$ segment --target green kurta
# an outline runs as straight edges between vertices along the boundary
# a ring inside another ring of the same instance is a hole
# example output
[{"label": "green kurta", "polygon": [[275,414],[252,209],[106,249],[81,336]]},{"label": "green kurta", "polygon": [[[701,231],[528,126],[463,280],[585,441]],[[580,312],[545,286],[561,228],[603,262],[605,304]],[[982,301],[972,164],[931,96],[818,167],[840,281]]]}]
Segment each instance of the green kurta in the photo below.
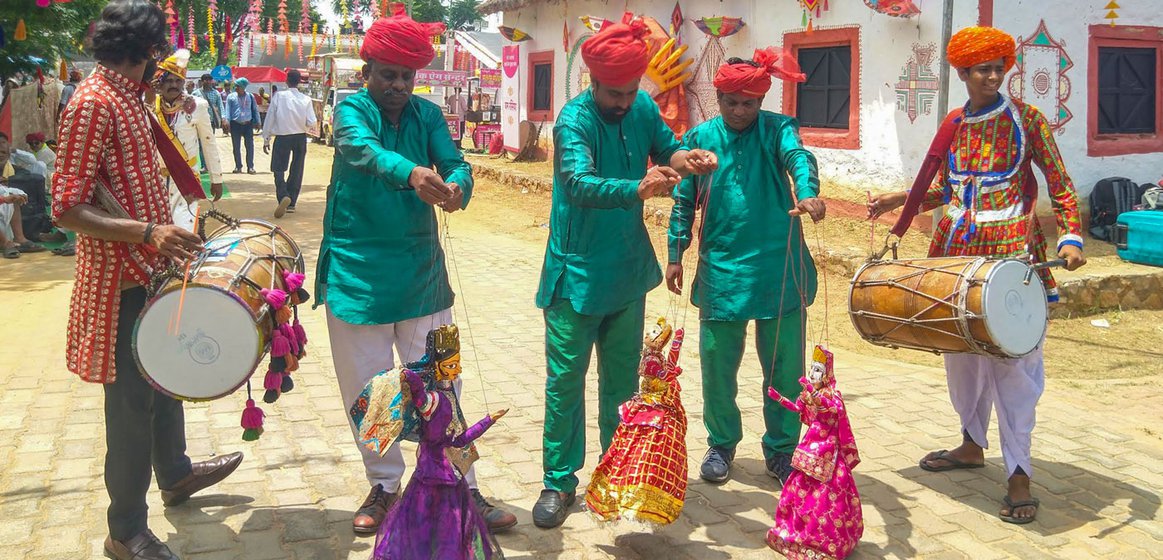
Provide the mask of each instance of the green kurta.
[{"label": "green kurta", "polygon": [[[802,144],[796,119],[764,110],[753,125],[741,133],[729,128],[719,116],[687,132],[684,144],[689,149],[703,148],[719,155],[719,168],[711,178],[691,176],[684,180],[676,190],[669,231],[669,263],[679,263],[691,243],[696,199],[704,214],[698,264],[691,295],[692,304],[699,306],[701,319],[729,321],[776,318],[814,301],[817,279],[814,263],[803,241],[801,224],[787,214],[794,207],[786,177],[791,174],[799,201],[819,195],[816,159]],[[787,254],[790,227],[792,236],[791,253]]]},{"label": "green kurta", "polygon": [[718,154],[720,166],[711,179],[690,177],[677,188],[670,226],[669,262],[678,263],[691,242],[696,200],[704,215],[698,266],[693,282],[692,301],[700,310],[700,355],[704,404],[704,422],[709,446],[733,450],[743,437],[740,412],[736,402],[748,320],[756,320],[755,344],[762,371],[760,394],[766,431],[761,442],[765,459],[791,454],[799,440],[800,418],[765,396],[768,386],[794,394],[804,367],[804,308],[814,301],[817,279],[815,265],[803,241],[801,222],[787,215],[793,204],[786,176],[792,175],[798,200],[816,197],[820,191],[815,157],[801,145],[796,119],[762,110],[756,122],[741,133],[730,129],[720,116],[695,128],[685,138],[686,147],[706,149]]},{"label": "green kurta", "polygon": [[588,315],[599,315],[619,311],[661,283],[661,272],[643,220],[643,203],[638,196],[637,188],[647,169],[648,157],[663,165],[669,165],[669,159],[681,146],[664,122],[654,101],[642,90],[621,123],[611,124],[601,119],[590,89],[564,105],[554,128],[555,165],[549,238],[536,301],[538,308],[546,309],[558,298],[570,300],[575,311]]},{"label": "green kurta", "polygon": [[365,88],[343,100],[334,110],[334,139],[336,147],[316,276],[316,306],[325,302],[337,318],[352,324],[387,324],[428,315],[452,307],[454,296],[448,280],[444,254],[439,242],[435,209],[421,200],[407,182],[415,166],[435,167],[446,182],[458,184],[464,192],[466,206],[473,187],[471,168],[453,144],[441,109],[432,102],[413,96],[401,115],[399,125],[390,124]]}]

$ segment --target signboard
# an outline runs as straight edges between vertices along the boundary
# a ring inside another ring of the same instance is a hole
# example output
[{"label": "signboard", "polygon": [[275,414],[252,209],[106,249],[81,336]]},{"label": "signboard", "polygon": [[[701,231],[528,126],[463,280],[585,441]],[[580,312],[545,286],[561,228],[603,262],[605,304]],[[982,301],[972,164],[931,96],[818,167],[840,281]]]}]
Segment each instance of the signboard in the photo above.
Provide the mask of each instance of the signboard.
[{"label": "signboard", "polygon": [[480,71],[480,89],[500,89],[502,81],[500,69],[490,69],[482,68]]},{"label": "signboard", "polygon": [[505,149],[514,153],[519,151],[519,133],[522,117],[519,99],[520,93],[520,75],[518,71],[520,63],[519,45],[507,45],[503,47],[502,64],[502,81],[499,98],[501,109],[501,132],[503,136]]},{"label": "signboard", "polygon": [[230,80],[232,75],[231,67],[227,65],[220,65],[213,68],[210,73],[211,77],[215,80],[220,82]]},{"label": "signboard", "polygon": [[455,87],[464,87],[467,83],[467,74],[465,71],[447,70],[438,70],[423,69],[415,71],[415,85]]},{"label": "signboard", "polygon": [[476,126],[473,132],[473,141],[475,146],[479,148],[483,148],[487,147],[493,136],[501,131],[501,127],[499,124],[481,123]]},{"label": "signboard", "polygon": [[458,116],[445,114],[445,117],[449,132],[453,140],[461,140],[461,118]]}]

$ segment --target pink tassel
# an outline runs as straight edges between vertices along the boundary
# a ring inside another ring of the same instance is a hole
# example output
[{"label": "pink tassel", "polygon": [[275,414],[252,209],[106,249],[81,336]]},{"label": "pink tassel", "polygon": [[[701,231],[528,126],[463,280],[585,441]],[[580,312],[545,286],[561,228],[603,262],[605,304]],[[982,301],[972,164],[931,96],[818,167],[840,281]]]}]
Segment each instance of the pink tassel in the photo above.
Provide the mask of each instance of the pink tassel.
[{"label": "pink tassel", "polygon": [[246,403],[246,407],[243,412],[241,422],[241,426],[244,430],[243,441],[256,441],[263,432],[263,422],[264,414],[262,410],[257,407],[253,399],[248,399]]},{"label": "pink tassel", "polygon": [[281,329],[275,329],[273,332],[271,346],[271,353],[272,357],[286,357],[290,352],[290,342],[282,333]]},{"label": "pink tassel", "polygon": [[278,327],[279,330],[287,340],[289,344],[290,355],[298,356],[300,353],[300,344],[292,326],[284,323]]},{"label": "pink tassel", "polygon": [[284,271],[283,276],[286,284],[287,292],[291,293],[295,292],[301,288],[305,280],[305,275],[302,273],[295,273]]},{"label": "pink tassel", "polygon": [[307,336],[304,329],[296,317],[293,326],[293,331],[295,334],[301,348],[305,350],[305,347],[308,341]]},{"label": "pink tassel", "polygon": [[281,373],[269,370],[264,377],[264,383],[263,385],[265,390],[278,390],[281,384]]},{"label": "pink tassel", "polygon": [[267,304],[274,310],[284,307],[287,299],[287,292],[279,289],[263,289],[259,291]]}]

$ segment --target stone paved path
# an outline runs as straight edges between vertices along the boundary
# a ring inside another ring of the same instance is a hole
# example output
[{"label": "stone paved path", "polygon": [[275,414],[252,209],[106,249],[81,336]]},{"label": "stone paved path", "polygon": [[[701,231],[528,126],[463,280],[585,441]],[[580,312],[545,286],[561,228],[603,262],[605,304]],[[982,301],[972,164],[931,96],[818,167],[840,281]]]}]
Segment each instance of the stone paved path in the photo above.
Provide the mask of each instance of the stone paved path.
[{"label": "stone paved path", "polygon": [[[1004,474],[998,451],[989,450],[987,469],[936,474],[922,472],[915,463],[927,451],[955,445],[957,430],[941,371],[843,353],[837,356],[837,369],[863,459],[856,470],[867,530],[853,558],[1115,558],[1122,560],[1163,557],[1163,523],[1160,512],[1163,463],[1157,420],[1092,410],[1081,394],[1051,381],[1042,402],[1035,439],[1035,494],[1043,500],[1037,523],[1021,528],[997,520]],[[451,219],[451,242],[463,284],[457,312],[465,343],[465,410],[472,419],[491,409],[511,407],[509,415],[481,441],[479,476],[486,495],[516,512],[521,525],[499,537],[507,558],[561,559],[703,559],[775,557],[762,543],[777,501],[776,486],[765,474],[759,447],[761,394],[754,355],[745,360],[741,398],[746,430],[731,481],[716,487],[692,478],[683,518],[665,529],[599,525],[577,508],[560,530],[533,528],[529,511],[540,489],[540,425],[543,415],[544,364],[541,315],[531,302],[542,257],[544,232],[506,232],[480,216],[504,212],[503,196],[481,194],[471,210]],[[267,409],[266,433],[256,443],[241,442],[238,424],[243,395],[186,407],[190,455],[196,460],[241,448],[248,457],[232,478],[179,507],[164,509],[156,492],[150,494],[150,526],[186,560],[367,558],[374,539],[354,537],[349,527],[353,511],[368,490],[334,381],[322,309],[303,314],[312,343],[297,378],[297,389]],[[0,558],[99,558],[107,500],[101,476],[104,456],[101,390],[66,373],[61,353],[72,262],[46,254],[0,263],[0,316],[4,321],[0,355]],[[302,245],[313,272],[326,176],[326,150],[312,145],[313,162],[300,212],[283,221]],[[705,449],[695,328],[684,349],[683,399],[690,416],[690,466],[694,474]],[[253,178],[229,177],[235,197],[220,206],[240,216],[266,216],[270,208],[269,173]],[[670,301],[661,288],[650,296],[648,314],[664,313]],[[597,458],[591,449],[583,484]],[[596,382],[590,382],[590,403],[596,403]],[[596,443],[596,422],[587,431]],[[685,325],[697,327],[694,311]]]}]

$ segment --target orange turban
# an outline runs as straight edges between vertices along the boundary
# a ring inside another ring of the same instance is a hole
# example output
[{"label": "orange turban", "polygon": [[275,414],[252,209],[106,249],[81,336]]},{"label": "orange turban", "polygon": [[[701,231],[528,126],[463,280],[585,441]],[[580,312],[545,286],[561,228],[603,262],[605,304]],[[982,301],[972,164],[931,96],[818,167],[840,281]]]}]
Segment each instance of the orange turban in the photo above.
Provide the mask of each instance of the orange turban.
[{"label": "orange turban", "polygon": [[445,31],[444,23],[425,23],[417,22],[407,15],[402,4],[392,4],[392,16],[379,19],[372,24],[365,35],[360,51],[361,58],[366,61],[374,60],[383,63],[400,65],[414,70],[427,67],[435,57],[436,53],[432,43],[432,37]]},{"label": "orange turban", "polygon": [[591,73],[592,79],[598,82],[617,86],[627,84],[642,77],[645,73],[649,62],[650,54],[645,38],[649,31],[641,19],[633,19],[631,14],[627,13],[622,23],[607,23],[598,33],[586,40],[582,47],[582,57]]},{"label": "orange turban", "polygon": [[785,51],[770,47],[754,51],[753,60],[759,67],[753,66],[747,63],[725,64],[718,69],[713,81],[714,87],[723,93],[738,94],[753,98],[763,97],[769,90],[772,84],[772,76],[795,82],[803,82],[807,77],[801,72],[797,60]]},{"label": "orange turban", "polygon": [[974,26],[963,29],[952,36],[947,48],[947,57],[951,65],[958,68],[967,68],[1003,57],[1006,72],[1014,66],[1016,45],[1012,36],[998,29],[991,27]]}]

